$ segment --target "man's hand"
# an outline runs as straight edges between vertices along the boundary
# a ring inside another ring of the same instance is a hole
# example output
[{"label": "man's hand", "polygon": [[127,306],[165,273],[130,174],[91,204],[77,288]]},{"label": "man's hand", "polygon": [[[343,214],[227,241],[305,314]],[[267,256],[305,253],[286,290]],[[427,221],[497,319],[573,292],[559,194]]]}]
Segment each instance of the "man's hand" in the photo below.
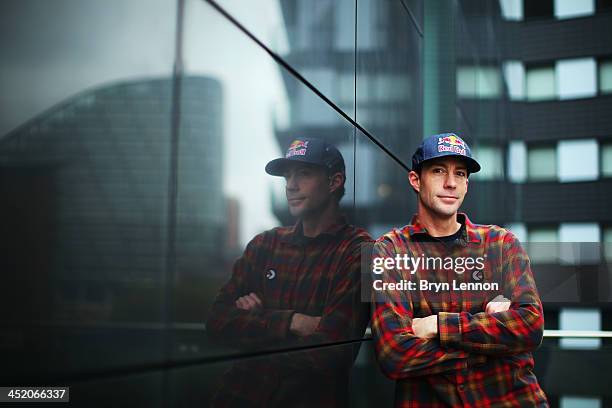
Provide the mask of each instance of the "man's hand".
[{"label": "man's hand", "polygon": [[485,309],[485,313],[489,314],[499,312],[505,311],[509,309],[511,302],[510,300],[501,295],[498,295],[486,305]]},{"label": "man's hand", "polygon": [[317,327],[321,319],[321,316],[311,316],[299,313],[294,313],[291,320],[290,327],[290,331],[294,334],[298,336],[307,336],[313,334]]},{"label": "man's hand", "polygon": [[235,302],[236,307],[243,310],[250,310],[264,307],[263,306],[263,303],[255,293],[251,292],[251,293],[245,296],[238,298]]},{"label": "man's hand", "polygon": [[412,319],[412,328],[415,335],[420,338],[433,338],[437,336],[438,332],[438,319],[437,315],[432,315],[424,318],[416,318]]}]

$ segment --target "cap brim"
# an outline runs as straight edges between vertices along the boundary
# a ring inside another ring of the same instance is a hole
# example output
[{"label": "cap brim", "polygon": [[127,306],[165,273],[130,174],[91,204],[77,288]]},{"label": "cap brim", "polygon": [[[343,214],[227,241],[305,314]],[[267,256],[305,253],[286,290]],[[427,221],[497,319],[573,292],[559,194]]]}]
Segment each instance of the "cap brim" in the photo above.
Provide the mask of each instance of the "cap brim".
[{"label": "cap brim", "polygon": [[417,168],[421,168],[424,163],[437,159],[445,157],[456,157],[465,160],[467,167],[468,171],[470,174],[478,172],[481,170],[481,167],[477,161],[472,158],[457,154],[447,154],[432,158],[422,161]]},{"label": "cap brim", "polygon": [[283,176],[284,172],[291,160],[284,158],[277,158],[267,163],[265,167],[265,171],[269,174],[275,176]]},{"label": "cap brim", "polygon": [[317,166],[322,166],[318,163],[314,163],[306,159],[301,156],[294,156],[290,159],[286,158],[278,158],[271,161],[266,165],[265,170],[268,174],[275,176],[283,176],[286,170],[290,165],[298,163],[304,163],[311,164]]},{"label": "cap brim", "polygon": [[480,171],[481,169],[481,167],[477,161],[471,158],[464,157],[468,164],[468,169],[469,173],[475,173]]}]

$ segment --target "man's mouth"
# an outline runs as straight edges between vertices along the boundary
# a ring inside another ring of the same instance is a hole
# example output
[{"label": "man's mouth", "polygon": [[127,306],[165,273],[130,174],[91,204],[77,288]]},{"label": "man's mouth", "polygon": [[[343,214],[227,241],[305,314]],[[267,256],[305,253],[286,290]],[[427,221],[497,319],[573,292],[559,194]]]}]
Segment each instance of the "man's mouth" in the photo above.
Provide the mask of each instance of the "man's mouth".
[{"label": "man's mouth", "polygon": [[305,200],[305,197],[292,197],[287,199],[289,204],[292,205],[296,205],[300,203]]},{"label": "man's mouth", "polygon": [[455,200],[458,200],[458,197],[450,195],[440,195],[438,196],[442,201],[450,203],[457,201]]}]

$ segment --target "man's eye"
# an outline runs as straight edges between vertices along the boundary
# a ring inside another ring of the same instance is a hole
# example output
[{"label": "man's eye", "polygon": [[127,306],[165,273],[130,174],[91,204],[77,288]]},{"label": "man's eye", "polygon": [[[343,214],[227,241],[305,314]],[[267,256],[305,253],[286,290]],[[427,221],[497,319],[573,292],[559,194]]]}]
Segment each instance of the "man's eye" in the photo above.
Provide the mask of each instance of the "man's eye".
[{"label": "man's eye", "polygon": [[435,168],[437,169],[433,169],[433,172],[436,173],[442,173],[443,170],[439,168]]},{"label": "man's eye", "polygon": [[465,175],[465,172],[460,171],[456,173],[458,174],[457,175],[461,177],[465,177],[466,173]]}]

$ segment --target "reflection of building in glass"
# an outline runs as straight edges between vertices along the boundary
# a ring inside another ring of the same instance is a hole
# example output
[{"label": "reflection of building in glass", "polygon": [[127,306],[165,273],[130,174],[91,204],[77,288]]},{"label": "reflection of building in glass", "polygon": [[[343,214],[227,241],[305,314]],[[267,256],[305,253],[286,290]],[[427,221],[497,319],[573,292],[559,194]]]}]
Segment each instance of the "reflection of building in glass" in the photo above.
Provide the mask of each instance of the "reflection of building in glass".
[{"label": "reflection of building in glass", "polygon": [[[32,294],[17,284],[22,277],[14,277],[16,289],[15,296],[23,296],[55,318],[103,318],[151,321],[158,320],[162,301],[168,237],[168,214],[172,79],[126,82],[85,92],[40,115],[12,132],[0,141],[0,171],[3,193],[2,207],[4,248],[10,248],[9,257],[3,256],[3,272],[20,271],[24,276],[35,275],[36,279],[28,279],[34,290]],[[214,238],[224,234],[225,206],[222,190],[222,92],[220,83],[212,78],[187,77],[182,82],[178,169],[178,196],[176,225],[177,283],[203,273],[218,263],[223,254]],[[38,292],[55,295],[56,302],[54,312],[48,307],[52,299],[38,299]]]},{"label": "reflection of building in glass", "polygon": [[[337,106],[375,135],[406,163],[410,161],[410,150],[421,138],[420,52],[422,40],[409,18],[409,12],[398,2],[378,2],[367,0],[358,2],[358,19],[355,25],[355,3],[351,1],[324,1],[313,3],[288,0],[281,3],[289,41],[290,52],[284,58]],[[299,85],[283,70],[287,91],[291,106],[291,121],[289,129],[277,130],[277,137],[281,146],[286,146],[294,138],[300,136],[319,137],[337,145],[342,152],[347,166],[347,196],[343,202],[356,223],[378,230],[399,220],[390,209],[402,209],[405,213],[411,205],[404,190],[405,178],[400,166],[393,163],[370,141],[358,131],[355,144],[354,130],[335,112],[304,86]],[[274,211],[285,224],[290,218],[279,204]],[[359,181],[355,189],[353,178]]]}]

